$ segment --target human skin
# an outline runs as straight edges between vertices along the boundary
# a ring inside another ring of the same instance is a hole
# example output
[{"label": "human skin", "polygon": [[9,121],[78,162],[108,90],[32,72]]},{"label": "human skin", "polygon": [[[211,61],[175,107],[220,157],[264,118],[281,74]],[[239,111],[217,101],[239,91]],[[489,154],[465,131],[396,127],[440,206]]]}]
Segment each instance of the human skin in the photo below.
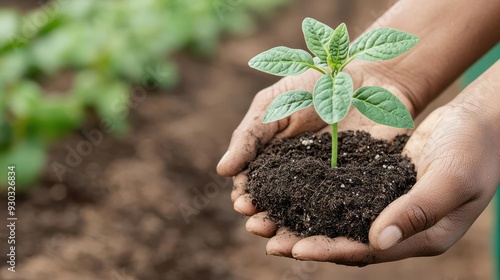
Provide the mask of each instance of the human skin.
[{"label": "human skin", "polygon": [[[448,105],[436,111],[414,132],[407,145],[406,150],[418,168],[418,180],[410,193],[399,198],[385,209],[372,225],[369,236],[370,245],[353,242],[343,238],[330,239],[320,236],[302,239],[286,233],[287,229],[278,229],[271,221],[262,219],[265,213],[259,213],[251,203],[251,198],[245,192],[246,174],[242,170],[255,156],[257,142],[267,143],[272,138],[289,137],[305,131],[320,131],[328,128],[311,109],[306,109],[280,121],[268,125],[261,124],[262,117],[272,99],[277,95],[292,89],[311,90],[319,75],[313,72],[307,72],[300,76],[284,78],[276,84],[258,93],[245,117],[233,134],[228,151],[218,165],[219,175],[234,176],[235,187],[231,196],[236,210],[251,217],[247,223],[247,229],[256,234],[271,238],[266,247],[268,254],[292,257],[304,260],[328,261],[352,265],[360,265],[442,253],[452,245],[463,235],[489,202],[500,180],[498,171],[500,166],[500,127],[496,124],[500,118],[500,112],[491,104],[498,104],[500,67],[498,63]],[[354,62],[345,70],[352,75],[356,88],[365,85],[378,85],[389,89],[402,100],[413,116],[417,115],[422,109],[469,66],[500,39],[500,22],[494,18],[500,11],[500,0],[479,0],[471,7],[470,1],[445,0],[441,1],[419,0],[402,0],[385,14],[375,27],[392,27],[420,36],[420,42],[412,51],[397,59],[379,63]],[[404,131],[376,124],[364,118],[356,110],[351,110],[346,118],[339,125],[339,129],[366,130],[376,137],[390,139],[395,135]]]}]

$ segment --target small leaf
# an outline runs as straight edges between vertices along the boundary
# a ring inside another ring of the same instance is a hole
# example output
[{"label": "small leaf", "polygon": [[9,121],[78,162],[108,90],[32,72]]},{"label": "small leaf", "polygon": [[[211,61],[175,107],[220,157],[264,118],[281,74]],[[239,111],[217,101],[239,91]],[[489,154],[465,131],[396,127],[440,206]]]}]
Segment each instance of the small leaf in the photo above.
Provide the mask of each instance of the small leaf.
[{"label": "small leaf", "polygon": [[354,92],[352,104],[364,115],[370,119],[378,123],[398,128],[414,128],[414,123],[410,114],[402,102],[390,92],[384,88],[373,86],[366,87],[363,87]]},{"label": "small leaf", "polygon": [[69,95],[67,96],[52,96],[44,98],[38,105],[37,111],[30,121],[36,129],[36,134],[41,138],[51,140],[56,139],[73,131],[78,128],[84,123],[85,115],[84,107],[74,95]]},{"label": "small leaf", "polygon": [[350,41],[348,31],[346,25],[342,22],[335,30],[330,41],[329,45],[329,49],[330,57],[329,59],[334,66],[332,70],[338,70],[347,60],[349,52],[349,47]]},{"label": "small leaf", "polygon": [[279,120],[288,116],[298,111],[306,108],[312,105],[313,101],[312,93],[302,90],[294,90],[282,94],[275,98],[268,108],[264,117],[263,123],[267,123]]},{"label": "small leaf", "polygon": [[302,27],[304,36],[308,49],[320,59],[321,61],[326,62],[328,57],[329,49],[329,42],[333,34],[334,30],[330,27],[323,23],[311,18],[307,18],[303,20]]},{"label": "small leaf", "polygon": [[399,30],[388,28],[380,28],[368,32],[355,41],[351,47],[350,56],[367,61],[375,61],[392,59],[404,53],[409,50],[419,42],[419,38],[411,34]]},{"label": "small leaf", "polygon": [[16,10],[6,9],[2,9],[0,12],[0,46],[2,46],[8,42],[12,41],[12,37],[17,33],[21,24],[21,15]]},{"label": "small leaf", "polygon": [[41,88],[37,83],[28,80],[24,80],[19,82],[14,86],[10,90],[9,98],[7,98],[7,105],[10,110],[15,118],[24,119],[34,116],[38,113],[39,105],[43,99],[43,92]]},{"label": "small leaf", "polygon": [[303,50],[290,48],[281,46],[282,47],[275,47],[256,56],[249,61],[249,66],[260,71],[280,76],[300,75],[314,65],[313,57],[310,54]]},{"label": "small leaf", "polygon": [[317,82],[315,86],[313,99],[315,108],[319,115],[326,123],[331,124],[337,123],[347,115],[351,104],[353,91],[353,83],[351,78],[347,73],[341,72],[334,78],[329,74],[322,76]]},{"label": "small leaf", "polygon": [[[6,170],[8,165],[16,165],[16,175],[17,173],[16,182],[17,188],[20,192],[29,190],[39,177],[42,172],[45,165],[47,156],[46,153],[46,146],[43,141],[35,138],[29,138],[23,140],[7,150],[0,152],[0,166]],[[3,189],[7,190],[7,172],[0,172],[0,189]]]}]

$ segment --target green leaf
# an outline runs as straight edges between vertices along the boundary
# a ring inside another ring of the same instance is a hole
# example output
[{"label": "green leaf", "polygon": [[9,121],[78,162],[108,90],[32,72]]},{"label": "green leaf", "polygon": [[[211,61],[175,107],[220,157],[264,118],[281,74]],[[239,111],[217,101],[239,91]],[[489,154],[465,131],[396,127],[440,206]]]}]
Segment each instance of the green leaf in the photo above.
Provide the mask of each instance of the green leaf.
[{"label": "green leaf", "polygon": [[355,41],[351,47],[350,56],[367,61],[375,61],[392,59],[404,53],[409,50],[419,42],[419,38],[411,34],[399,30],[388,28],[380,28],[368,32]]},{"label": "green leaf", "polygon": [[38,136],[50,140],[55,139],[71,132],[81,126],[84,122],[85,113],[83,104],[73,95],[67,96],[54,96],[46,98],[40,102],[36,113],[32,118],[33,123],[36,128]]},{"label": "green leaf", "polygon": [[[107,79],[98,72],[90,71],[82,72],[75,78],[75,88],[74,93],[79,101],[87,106],[94,107],[102,120],[109,125],[111,131],[119,133],[127,132],[127,117],[130,109],[140,105],[141,100],[131,100],[127,86],[119,81]],[[140,90],[146,91],[145,88]],[[144,94],[138,92],[139,95]],[[107,94],[102,94],[104,92]]]},{"label": "green leaf", "polygon": [[10,165],[16,165],[16,190],[22,191],[26,191],[30,185],[34,183],[39,177],[42,171],[46,161],[46,148],[44,142],[33,138],[35,139],[26,139],[16,145],[11,149],[1,152],[0,153],[0,168],[3,170],[0,173],[0,187],[5,187],[5,191],[7,188],[7,167]]},{"label": "green leaf", "polygon": [[33,116],[37,114],[39,106],[43,99],[43,92],[39,85],[32,81],[25,80],[18,83],[10,89],[9,95],[7,99],[7,105],[10,111],[15,118],[28,118]]},{"label": "green leaf", "polygon": [[311,93],[307,91],[301,90],[294,90],[282,94],[275,98],[268,108],[264,117],[263,123],[267,123],[279,120],[288,116],[300,110],[307,108],[313,104],[313,98]]},{"label": "green leaf", "polygon": [[328,26],[323,23],[311,18],[305,18],[302,24],[302,27],[306,43],[309,50],[318,57],[321,61],[326,62],[328,57],[329,49],[329,42],[334,32],[332,28]]},{"label": "green leaf", "polygon": [[10,41],[12,41],[14,36],[16,35],[21,25],[21,16],[16,10],[6,9],[3,8],[0,12],[0,46],[2,46]]},{"label": "green leaf", "polygon": [[339,70],[340,68],[347,60],[349,52],[349,47],[350,41],[348,31],[346,26],[343,22],[335,30],[330,41],[329,46],[329,52],[330,54],[329,61],[331,64],[332,70]]},{"label": "green leaf", "polygon": [[320,59],[319,57],[314,57],[313,59],[314,63],[316,66],[321,68],[328,67],[328,64]]},{"label": "green leaf", "polygon": [[402,102],[390,92],[384,88],[373,86],[359,88],[354,94],[352,104],[364,115],[370,119],[378,123],[398,128],[414,128],[414,123],[410,114]]},{"label": "green leaf", "polygon": [[315,108],[319,115],[326,123],[331,124],[337,123],[345,117],[349,110],[351,103],[353,91],[353,83],[351,78],[347,73],[341,72],[334,78],[329,74],[322,76],[317,82],[315,86],[313,100]]},{"label": "green leaf", "polygon": [[313,57],[310,54],[303,50],[296,49],[280,46],[264,52],[256,56],[249,61],[249,66],[260,71],[280,76],[300,75],[314,65]]},{"label": "green leaf", "polygon": [[21,79],[28,70],[29,69],[31,57],[26,51],[25,49],[19,49],[19,50],[2,55],[0,55],[0,84],[7,84],[14,83]]},{"label": "green leaf", "polygon": [[47,35],[36,40],[32,44],[32,58],[33,62],[36,66],[44,71],[44,73],[54,74],[59,69],[66,65],[67,58],[71,53],[73,49],[73,46],[77,44],[75,39],[77,34],[70,32],[71,30],[69,26],[57,30]]}]

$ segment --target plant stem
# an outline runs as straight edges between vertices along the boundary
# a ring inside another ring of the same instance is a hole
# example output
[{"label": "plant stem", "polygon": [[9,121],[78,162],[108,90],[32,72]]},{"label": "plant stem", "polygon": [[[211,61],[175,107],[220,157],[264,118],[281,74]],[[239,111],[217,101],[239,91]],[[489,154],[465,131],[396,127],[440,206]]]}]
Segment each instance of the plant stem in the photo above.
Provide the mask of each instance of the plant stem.
[{"label": "plant stem", "polygon": [[351,57],[340,67],[339,72],[342,72],[347,65],[355,59],[355,57]]},{"label": "plant stem", "polygon": [[333,125],[332,123],[332,143],[331,162],[331,167],[333,168],[337,166],[338,148],[338,123],[334,123]]},{"label": "plant stem", "polygon": [[308,65],[309,67],[320,72],[320,73],[324,74],[328,73],[326,71],[314,65]]}]

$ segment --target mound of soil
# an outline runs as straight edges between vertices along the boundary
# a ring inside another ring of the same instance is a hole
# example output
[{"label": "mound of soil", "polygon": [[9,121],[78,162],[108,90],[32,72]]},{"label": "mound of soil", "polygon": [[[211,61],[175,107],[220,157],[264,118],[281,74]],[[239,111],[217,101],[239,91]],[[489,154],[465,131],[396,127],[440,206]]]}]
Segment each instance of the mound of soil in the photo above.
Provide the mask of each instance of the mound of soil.
[{"label": "mound of soil", "polygon": [[408,158],[400,154],[408,138],[406,135],[396,137],[391,145],[387,141],[374,139],[366,132],[349,132],[339,133],[339,148],[338,167],[334,168],[330,167],[331,147],[331,134],[325,134],[320,136],[310,133],[287,139],[275,140],[260,149],[258,157],[250,164],[249,181],[246,189],[254,198],[254,203],[261,211],[268,211],[269,217],[280,227],[284,226],[302,236],[325,235],[332,238],[341,236],[367,243],[370,225],[385,207],[400,196],[408,192],[416,181],[415,167]]}]

